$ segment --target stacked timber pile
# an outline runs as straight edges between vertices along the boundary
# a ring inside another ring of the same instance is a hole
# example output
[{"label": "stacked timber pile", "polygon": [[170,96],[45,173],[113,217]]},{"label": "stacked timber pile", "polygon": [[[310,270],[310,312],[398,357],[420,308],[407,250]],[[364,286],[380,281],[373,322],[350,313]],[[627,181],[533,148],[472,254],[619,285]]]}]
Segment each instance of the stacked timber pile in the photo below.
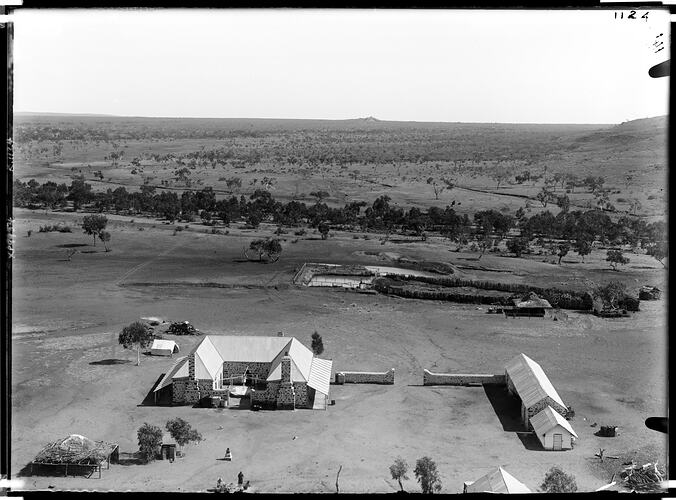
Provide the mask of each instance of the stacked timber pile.
[{"label": "stacked timber pile", "polygon": [[174,335],[202,335],[194,326],[192,326],[189,322],[185,321],[183,322],[172,322],[168,329],[166,333]]},{"label": "stacked timber pile", "polygon": [[659,489],[661,484],[665,477],[665,471],[658,466],[657,460],[655,463],[648,463],[641,466],[636,465],[633,461],[619,474],[625,485],[633,490],[648,490]]},{"label": "stacked timber pile", "polygon": [[118,444],[99,441],[94,441],[78,434],[74,434],[67,437],[49,444],[36,456],[33,462],[40,464],[65,464],[88,465],[97,465],[107,460],[110,455],[118,448]]},{"label": "stacked timber pile", "polygon": [[656,287],[646,285],[642,287],[639,291],[639,300],[659,300],[661,297],[661,290]]}]

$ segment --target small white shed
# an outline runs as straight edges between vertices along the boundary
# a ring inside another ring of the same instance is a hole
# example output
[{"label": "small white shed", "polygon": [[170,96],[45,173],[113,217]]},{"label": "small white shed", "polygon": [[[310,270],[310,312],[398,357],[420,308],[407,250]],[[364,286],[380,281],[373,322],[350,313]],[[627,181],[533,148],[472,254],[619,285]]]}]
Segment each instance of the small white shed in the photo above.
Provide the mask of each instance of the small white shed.
[{"label": "small white shed", "polygon": [[557,450],[572,449],[574,440],[578,437],[568,421],[550,406],[547,407],[535,415],[530,419],[533,429],[544,449],[553,450]]},{"label": "small white shed", "polygon": [[175,353],[179,353],[179,347],[174,340],[155,339],[151,347],[151,354],[154,355],[167,356],[171,356]]}]

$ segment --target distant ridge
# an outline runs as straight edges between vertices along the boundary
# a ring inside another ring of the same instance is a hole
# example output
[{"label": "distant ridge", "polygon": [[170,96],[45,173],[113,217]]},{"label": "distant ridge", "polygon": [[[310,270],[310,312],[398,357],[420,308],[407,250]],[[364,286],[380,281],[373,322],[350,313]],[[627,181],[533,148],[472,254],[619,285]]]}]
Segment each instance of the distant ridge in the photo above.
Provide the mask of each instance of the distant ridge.
[{"label": "distant ridge", "polygon": [[13,113],[16,116],[48,116],[79,117],[117,117],[117,115],[107,114],[81,113],[69,113],[47,112],[18,111]]},{"label": "distant ridge", "polygon": [[590,126],[612,126],[626,128],[637,126],[641,128],[647,125],[662,126],[666,124],[667,116],[665,115],[635,119],[620,123],[546,123],[524,122],[476,122],[442,121],[390,120],[382,120],[372,116],[343,119],[301,118],[257,118],[235,117],[186,117],[122,115],[87,113],[66,113],[50,112],[16,111],[13,116],[20,117],[65,117],[132,119],[167,120],[202,120],[207,122],[228,121],[232,122],[239,121],[252,123],[263,122],[289,123],[293,122],[349,124],[373,124],[402,126],[407,125],[425,125],[429,126],[440,125],[487,125],[491,126],[510,125],[542,125],[565,126],[571,125]]}]

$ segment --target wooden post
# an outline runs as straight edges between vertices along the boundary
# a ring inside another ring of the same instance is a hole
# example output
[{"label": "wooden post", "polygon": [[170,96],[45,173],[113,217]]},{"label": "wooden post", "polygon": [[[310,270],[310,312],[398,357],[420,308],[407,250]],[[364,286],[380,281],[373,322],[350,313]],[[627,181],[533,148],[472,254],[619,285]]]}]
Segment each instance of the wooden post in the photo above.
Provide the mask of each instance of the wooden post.
[{"label": "wooden post", "polygon": [[67,462],[65,465],[65,474],[66,478],[68,476],[67,472],[68,466]]}]

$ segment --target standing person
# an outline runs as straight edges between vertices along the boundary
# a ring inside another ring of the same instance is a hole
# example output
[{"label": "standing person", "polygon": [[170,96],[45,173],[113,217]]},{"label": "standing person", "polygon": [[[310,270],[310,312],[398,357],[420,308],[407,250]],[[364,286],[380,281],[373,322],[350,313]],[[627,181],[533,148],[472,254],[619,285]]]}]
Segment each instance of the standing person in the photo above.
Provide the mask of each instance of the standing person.
[{"label": "standing person", "polygon": [[231,461],[232,458],[231,453],[229,448],[226,449],[225,458],[223,458],[227,461]]},{"label": "standing person", "polygon": [[238,485],[240,485],[240,487],[243,483],[243,478],[244,476],[242,472],[240,471],[238,475]]}]

